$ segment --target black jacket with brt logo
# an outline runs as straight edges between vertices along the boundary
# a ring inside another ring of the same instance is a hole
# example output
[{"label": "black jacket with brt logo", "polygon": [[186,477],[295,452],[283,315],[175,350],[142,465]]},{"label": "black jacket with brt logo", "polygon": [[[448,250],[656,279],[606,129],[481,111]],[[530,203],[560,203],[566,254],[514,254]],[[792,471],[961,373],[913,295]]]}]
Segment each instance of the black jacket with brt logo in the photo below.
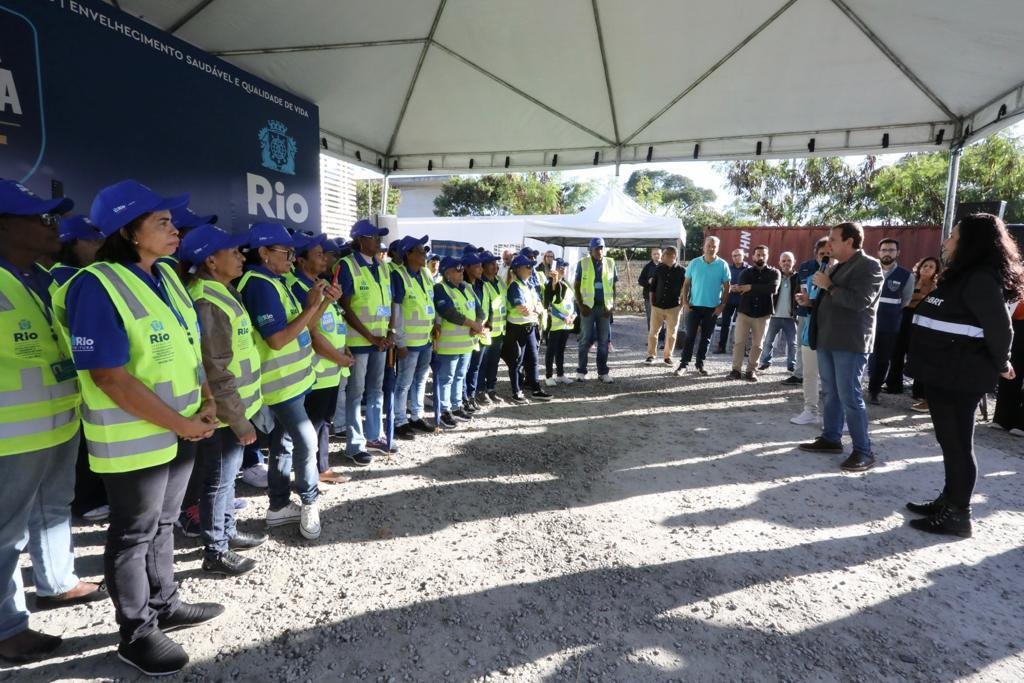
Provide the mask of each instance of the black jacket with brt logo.
[{"label": "black jacket with brt logo", "polygon": [[911,376],[927,385],[950,391],[981,394],[995,389],[999,374],[1009,369],[1011,340],[1013,336],[1010,311],[1004,301],[1002,288],[992,271],[978,268],[948,282],[943,281],[929,296],[922,300],[914,311],[910,341],[908,371]]}]

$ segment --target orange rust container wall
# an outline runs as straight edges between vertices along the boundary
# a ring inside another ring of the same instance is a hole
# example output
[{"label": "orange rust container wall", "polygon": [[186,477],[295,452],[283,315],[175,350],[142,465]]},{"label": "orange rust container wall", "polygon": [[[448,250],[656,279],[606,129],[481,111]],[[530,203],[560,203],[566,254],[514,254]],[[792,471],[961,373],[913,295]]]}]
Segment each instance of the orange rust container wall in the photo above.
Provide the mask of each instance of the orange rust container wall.
[{"label": "orange rust container wall", "polygon": [[[762,244],[769,246],[771,265],[777,266],[779,253],[789,250],[795,254],[797,263],[812,258],[813,247],[816,240],[829,234],[830,226],[812,227],[793,227],[759,226],[755,227],[727,227],[707,228],[704,234],[718,236],[721,241],[720,256],[729,262],[732,250],[740,246],[749,252],[756,246]],[[877,258],[878,241],[888,236],[897,239],[901,246],[900,265],[910,269],[920,259],[926,256],[940,256],[941,227],[936,225],[916,225],[912,226],[865,226],[865,252]]]}]

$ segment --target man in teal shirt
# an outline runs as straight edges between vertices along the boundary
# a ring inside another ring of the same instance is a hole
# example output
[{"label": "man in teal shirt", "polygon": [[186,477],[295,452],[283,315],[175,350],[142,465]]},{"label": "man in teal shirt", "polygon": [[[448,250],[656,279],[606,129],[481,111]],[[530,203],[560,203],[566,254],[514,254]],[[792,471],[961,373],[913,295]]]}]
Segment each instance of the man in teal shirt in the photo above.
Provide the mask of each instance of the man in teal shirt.
[{"label": "man in teal shirt", "polygon": [[700,330],[700,338],[695,365],[697,372],[702,375],[707,375],[704,364],[717,319],[722,312],[728,299],[731,276],[728,264],[717,256],[720,240],[712,235],[705,239],[702,258],[691,261],[687,269],[682,296],[682,311],[685,315],[686,342],[675,374],[680,377],[686,370],[693,355],[698,327]]}]

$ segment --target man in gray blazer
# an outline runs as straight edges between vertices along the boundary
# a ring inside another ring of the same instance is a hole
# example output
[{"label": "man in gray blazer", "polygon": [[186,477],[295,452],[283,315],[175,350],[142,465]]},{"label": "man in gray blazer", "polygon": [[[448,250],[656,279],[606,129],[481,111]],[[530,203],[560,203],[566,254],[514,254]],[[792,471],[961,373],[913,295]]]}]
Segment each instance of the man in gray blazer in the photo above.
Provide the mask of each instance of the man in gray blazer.
[{"label": "man in gray blazer", "polygon": [[833,260],[839,263],[828,270],[815,273],[811,283],[819,289],[811,321],[810,346],[816,350],[824,401],[823,415],[824,431],[813,443],[800,444],[800,449],[813,452],[842,453],[841,435],[845,419],[853,444],[853,452],[840,466],[847,471],[863,471],[871,468],[875,463],[868,434],[867,412],[861,388],[865,367],[874,342],[876,315],[884,279],[879,261],[862,252],[864,230],[858,223],[842,223],[831,230],[829,241]]}]

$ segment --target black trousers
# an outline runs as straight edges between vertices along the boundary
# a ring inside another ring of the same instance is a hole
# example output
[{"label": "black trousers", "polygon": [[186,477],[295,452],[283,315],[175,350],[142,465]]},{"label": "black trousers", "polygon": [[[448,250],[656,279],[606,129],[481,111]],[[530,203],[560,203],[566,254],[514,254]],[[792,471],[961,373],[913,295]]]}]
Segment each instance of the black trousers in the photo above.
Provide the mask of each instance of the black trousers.
[{"label": "black trousers", "polygon": [[[876,394],[880,392],[883,384],[890,375],[890,366],[897,343],[899,331],[878,331],[876,336],[870,364],[868,390],[870,394]],[[886,385],[890,391],[894,391],[896,387],[890,382]]]},{"label": "black trousers", "polygon": [[106,494],[101,477],[89,468],[87,443],[84,435],[80,435],[79,449],[76,464],[76,475],[72,508],[73,513],[80,516],[86,512],[107,504]]},{"label": "black trousers", "polygon": [[726,347],[731,325],[734,317],[738,309],[739,304],[727,303],[721,315],[720,328],[720,335],[717,347],[717,353],[725,353]]},{"label": "black trousers", "polygon": [[333,418],[336,409],[339,392],[338,386],[309,391],[304,400],[304,405],[318,438],[318,446],[317,461],[319,474],[329,470],[330,422]]},{"label": "black trousers", "polygon": [[970,393],[958,392],[925,386],[929,407],[936,438],[942,450],[945,473],[944,491],[949,501],[957,507],[966,508],[969,504],[977,480],[977,466],[973,446],[976,410],[982,397],[982,393]]},{"label": "black trousers", "polygon": [[525,383],[530,390],[540,389],[538,373],[538,353],[535,333],[536,325],[524,325],[508,323],[506,329],[502,350],[502,358],[507,365],[513,394],[518,396],[522,391],[520,380],[520,370],[525,371]]},{"label": "black trousers", "polygon": [[557,377],[564,377],[564,356],[570,330],[566,329],[548,332],[548,339],[545,356],[545,365],[546,377],[550,378],[554,376],[553,369],[557,369]]},{"label": "black trousers", "polygon": [[101,475],[111,510],[107,540],[104,555],[105,581],[113,603],[122,642],[128,643],[150,634],[156,629],[158,617],[170,615],[180,606],[180,600],[174,576],[174,550],[173,523],[177,519],[187,483],[192,472],[198,443],[179,440],[177,457],[169,463],[131,472]]},{"label": "black trousers", "polygon": [[1013,320],[1014,335],[1011,353],[1011,362],[1017,375],[1014,380],[1000,378],[997,393],[997,401],[993,421],[1006,429],[1024,429],[1024,320]]},{"label": "black trousers", "polygon": [[[680,361],[681,366],[687,366],[693,356],[695,348],[697,353],[695,367],[699,369],[703,368],[716,320],[713,307],[701,307],[693,306],[685,315],[685,342]],[[698,328],[700,332],[698,337]]]},{"label": "black trousers", "polygon": [[895,392],[902,392],[904,387],[904,374],[906,355],[908,354],[914,309],[904,308],[900,328],[893,351],[888,374],[885,380],[885,384],[888,389]]}]

